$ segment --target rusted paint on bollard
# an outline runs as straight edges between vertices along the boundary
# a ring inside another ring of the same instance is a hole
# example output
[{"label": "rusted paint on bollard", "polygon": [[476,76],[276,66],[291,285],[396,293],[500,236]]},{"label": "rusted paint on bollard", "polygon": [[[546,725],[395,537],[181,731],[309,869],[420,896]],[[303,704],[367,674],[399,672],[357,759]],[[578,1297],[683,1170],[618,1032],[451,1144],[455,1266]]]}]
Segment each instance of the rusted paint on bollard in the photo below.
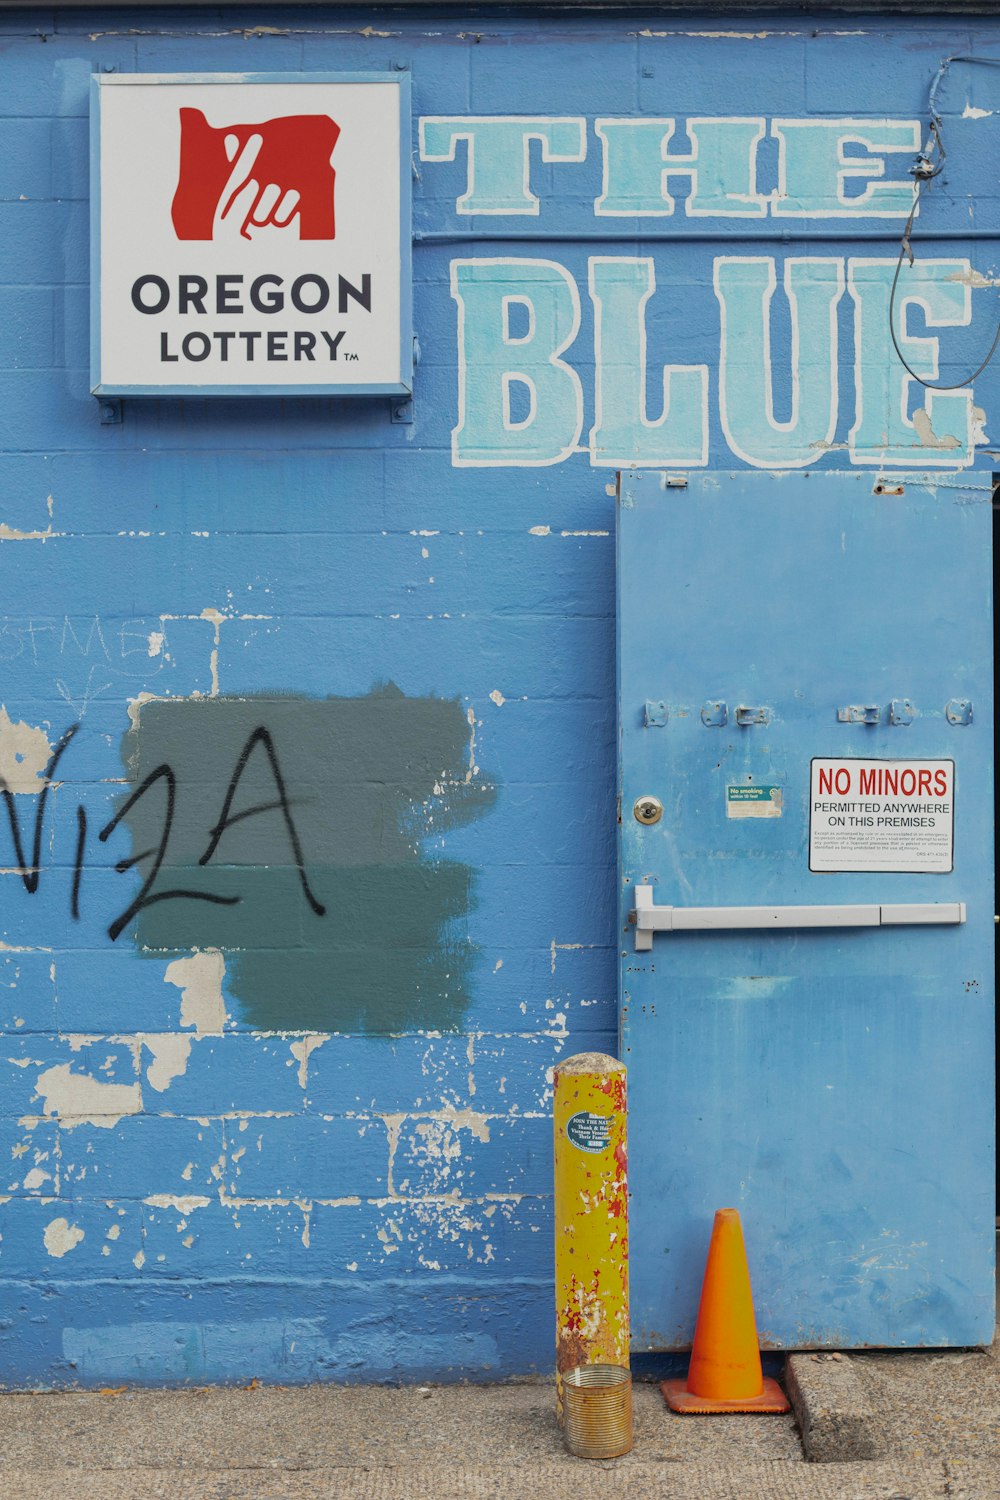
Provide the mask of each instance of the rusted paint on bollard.
[{"label": "rusted paint on bollard", "polygon": [[630,1344],[629,1315],[626,1066],[604,1053],[583,1053],[565,1060],[554,1070],[555,1239],[557,1410],[561,1422],[563,1415],[563,1373],[576,1367],[598,1362],[628,1368]]}]

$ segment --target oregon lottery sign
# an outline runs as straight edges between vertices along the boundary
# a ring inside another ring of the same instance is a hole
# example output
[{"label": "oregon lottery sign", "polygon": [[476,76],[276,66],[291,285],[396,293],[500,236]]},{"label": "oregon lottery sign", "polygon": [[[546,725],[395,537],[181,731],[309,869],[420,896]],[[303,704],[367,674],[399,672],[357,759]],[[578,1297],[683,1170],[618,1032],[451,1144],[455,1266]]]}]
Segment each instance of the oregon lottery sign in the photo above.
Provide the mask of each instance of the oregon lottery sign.
[{"label": "oregon lottery sign", "polygon": [[407,81],[399,75],[206,76],[101,74],[94,79],[92,117],[93,160],[92,387],[98,394],[327,392],[403,393],[411,386],[409,167],[402,168],[410,130]]}]

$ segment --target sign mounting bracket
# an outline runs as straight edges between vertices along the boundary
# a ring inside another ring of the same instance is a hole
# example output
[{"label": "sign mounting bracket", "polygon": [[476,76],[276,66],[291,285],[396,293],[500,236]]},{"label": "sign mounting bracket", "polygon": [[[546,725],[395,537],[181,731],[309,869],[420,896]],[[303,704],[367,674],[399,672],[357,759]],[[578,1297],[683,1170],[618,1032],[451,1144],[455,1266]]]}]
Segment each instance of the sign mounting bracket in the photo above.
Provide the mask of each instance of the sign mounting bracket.
[{"label": "sign mounting bracket", "polygon": [[123,421],[123,403],[120,398],[97,396],[99,411],[99,420],[101,425],[121,425]]}]

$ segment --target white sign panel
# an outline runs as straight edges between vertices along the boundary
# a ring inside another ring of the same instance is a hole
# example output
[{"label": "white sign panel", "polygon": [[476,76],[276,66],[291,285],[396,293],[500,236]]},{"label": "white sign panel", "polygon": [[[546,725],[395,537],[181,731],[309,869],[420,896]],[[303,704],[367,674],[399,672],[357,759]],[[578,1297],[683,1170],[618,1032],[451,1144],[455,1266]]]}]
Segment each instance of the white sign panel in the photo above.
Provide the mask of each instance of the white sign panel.
[{"label": "white sign panel", "polygon": [[408,81],[399,75],[301,75],[99,75],[93,88],[93,391],[104,394],[404,393],[411,388],[409,153]]},{"label": "white sign panel", "polygon": [[810,844],[809,869],[815,871],[946,873],[953,869],[954,760],[881,760],[816,758],[811,761]]}]

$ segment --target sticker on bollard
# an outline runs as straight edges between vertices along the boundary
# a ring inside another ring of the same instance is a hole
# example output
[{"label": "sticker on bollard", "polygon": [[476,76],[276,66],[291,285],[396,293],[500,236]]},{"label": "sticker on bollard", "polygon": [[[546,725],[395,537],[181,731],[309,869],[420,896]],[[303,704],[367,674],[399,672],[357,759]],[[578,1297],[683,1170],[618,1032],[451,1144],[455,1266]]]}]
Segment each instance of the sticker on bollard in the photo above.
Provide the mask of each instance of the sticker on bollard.
[{"label": "sticker on bollard", "polygon": [[605,1117],[588,1111],[584,1111],[571,1116],[566,1125],[566,1135],[571,1144],[583,1151],[596,1154],[605,1150],[609,1143],[614,1116]]}]

